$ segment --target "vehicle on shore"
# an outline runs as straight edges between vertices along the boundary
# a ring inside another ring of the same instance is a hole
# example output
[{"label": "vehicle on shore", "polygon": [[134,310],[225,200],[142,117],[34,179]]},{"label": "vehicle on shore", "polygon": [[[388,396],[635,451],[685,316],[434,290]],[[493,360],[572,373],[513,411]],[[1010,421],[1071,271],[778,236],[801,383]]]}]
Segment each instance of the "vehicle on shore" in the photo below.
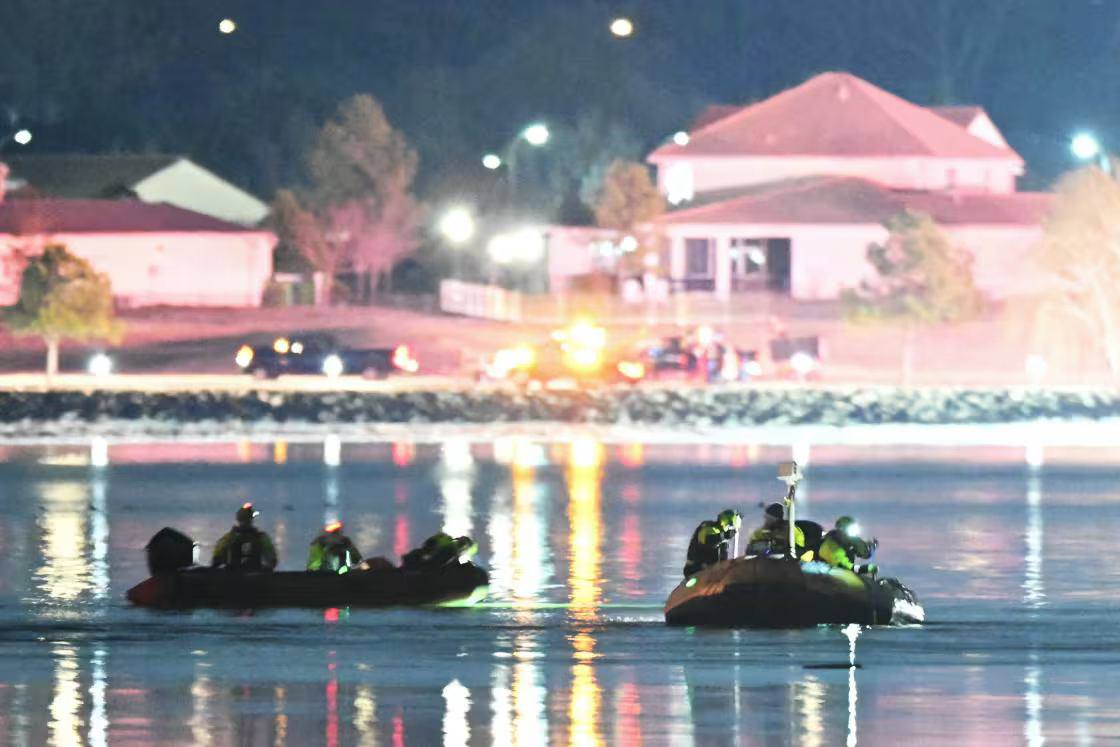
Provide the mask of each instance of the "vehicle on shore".
[{"label": "vehicle on shore", "polygon": [[333,378],[344,375],[360,375],[367,378],[384,378],[393,374],[411,374],[419,372],[419,364],[407,344],[388,348],[358,349],[346,347],[331,335],[317,332],[278,337],[269,345],[242,345],[235,354],[235,362],[242,372],[261,378],[276,378],[282,375],[319,375]]},{"label": "vehicle on shore", "polygon": [[504,381],[526,386],[557,387],[569,386],[576,387],[629,384],[635,384],[643,380],[647,373],[645,365],[637,356],[631,357],[624,356],[607,344],[606,329],[588,322],[578,322],[568,327],[554,331],[548,341],[537,345],[523,344],[497,351],[492,358],[485,362],[480,376],[481,380]]}]

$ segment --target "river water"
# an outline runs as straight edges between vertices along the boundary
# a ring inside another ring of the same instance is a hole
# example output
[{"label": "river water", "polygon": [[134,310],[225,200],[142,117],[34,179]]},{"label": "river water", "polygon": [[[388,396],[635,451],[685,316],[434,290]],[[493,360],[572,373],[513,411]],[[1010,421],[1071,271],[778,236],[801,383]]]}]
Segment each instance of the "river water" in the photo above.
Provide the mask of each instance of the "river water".
[{"label": "river water", "polygon": [[[881,541],[877,563],[915,589],[929,616],[924,627],[861,630],[850,669],[848,637],[838,628],[772,632],[676,629],[664,626],[661,605],[678,579],[691,529],[726,506],[738,508],[755,524],[759,503],[781,497],[774,467],[790,455],[789,447],[574,442],[341,443],[325,442],[105,444],[0,447],[0,745],[138,744],[263,745],[545,744],[1087,744],[1120,739],[1120,565],[1117,561],[1120,485],[1116,449],[800,447],[808,465],[800,512],[824,522],[849,513]],[[367,554],[398,555],[439,529],[476,536],[493,581],[488,601],[473,609],[156,613],[127,606],[124,591],[147,575],[141,548],[156,530],[170,524],[198,539],[206,553],[247,499],[261,509],[260,525],[274,536],[284,568],[301,567],[311,538],[326,518],[342,517],[350,535]]]}]

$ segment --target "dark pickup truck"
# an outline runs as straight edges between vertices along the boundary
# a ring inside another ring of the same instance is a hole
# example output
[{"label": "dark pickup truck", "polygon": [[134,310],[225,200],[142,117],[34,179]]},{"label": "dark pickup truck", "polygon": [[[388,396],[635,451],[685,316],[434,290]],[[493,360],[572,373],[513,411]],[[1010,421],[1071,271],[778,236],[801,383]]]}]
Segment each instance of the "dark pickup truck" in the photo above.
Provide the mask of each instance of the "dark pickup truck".
[{"label": "dark pickup truck", "polygon": [[394,373],[416,373],[420,366],[407,345],[400,345],[391,348],[369,349],[351,349],[341,344],[330,334],[312,333],[278,337],[269,345],[242,345],[236,352],[235,361],[241,371],[259,378],[275,378],[283,374],[339,376],[344,375],[361,375],[368,378],[382,378]]}]

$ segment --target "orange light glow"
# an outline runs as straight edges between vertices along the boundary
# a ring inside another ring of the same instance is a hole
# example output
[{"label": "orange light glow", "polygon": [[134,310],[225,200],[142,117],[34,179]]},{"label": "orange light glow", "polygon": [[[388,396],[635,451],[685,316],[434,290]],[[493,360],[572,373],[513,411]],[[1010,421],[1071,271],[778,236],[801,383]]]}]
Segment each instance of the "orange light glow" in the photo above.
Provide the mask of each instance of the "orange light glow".
[{"label": "orange light glow", "polygon": [[253,349],[247,345],[242,345],[237,351],[235,357],[235,362],[239,367],[244,368],[248,367],[251,363],[254,357]]},{"label": "orange light glow", "polygon": [[325,532],[330,533],[339,532],[343,527],[343,522],[336,520],[330,522],[325,525],[324,530]]},{"label": "orange light glow", "polygon": [[400,370],[410,373],[416,373],[419,369],[419,363],[413,356],[410,349],[407,345],[399,345],[394,350],[392,358],[393,365]]},{"label": "orange light glow", "polygon": [[633,361],[623,361],[618,364],[618,371],[625,377],[633,381],[641,380],[645,375],[645,367],[642,363]]},{"label": "orange light glow", "polygon": [[283,337],[280,337],[275,340],[273,344],[273,350],[279,354],[285,354],[289,352],[290,348],[290,343],[288,339]]}]

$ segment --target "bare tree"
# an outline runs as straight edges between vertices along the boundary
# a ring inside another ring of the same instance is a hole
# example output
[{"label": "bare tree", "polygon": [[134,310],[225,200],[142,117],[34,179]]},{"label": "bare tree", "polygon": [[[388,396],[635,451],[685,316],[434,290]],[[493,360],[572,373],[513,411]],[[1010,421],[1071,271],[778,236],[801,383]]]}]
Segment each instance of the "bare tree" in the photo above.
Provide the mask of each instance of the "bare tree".
[{"label": "bare tree", "polygon": [[1039,259],[1053,281],[1040,313],[1078,320],[1097,344],[1113,377],[1120,377],[1120,183],[1094,167],[1070,173],[1059,182],[1051,214],[1047,222]]}]

